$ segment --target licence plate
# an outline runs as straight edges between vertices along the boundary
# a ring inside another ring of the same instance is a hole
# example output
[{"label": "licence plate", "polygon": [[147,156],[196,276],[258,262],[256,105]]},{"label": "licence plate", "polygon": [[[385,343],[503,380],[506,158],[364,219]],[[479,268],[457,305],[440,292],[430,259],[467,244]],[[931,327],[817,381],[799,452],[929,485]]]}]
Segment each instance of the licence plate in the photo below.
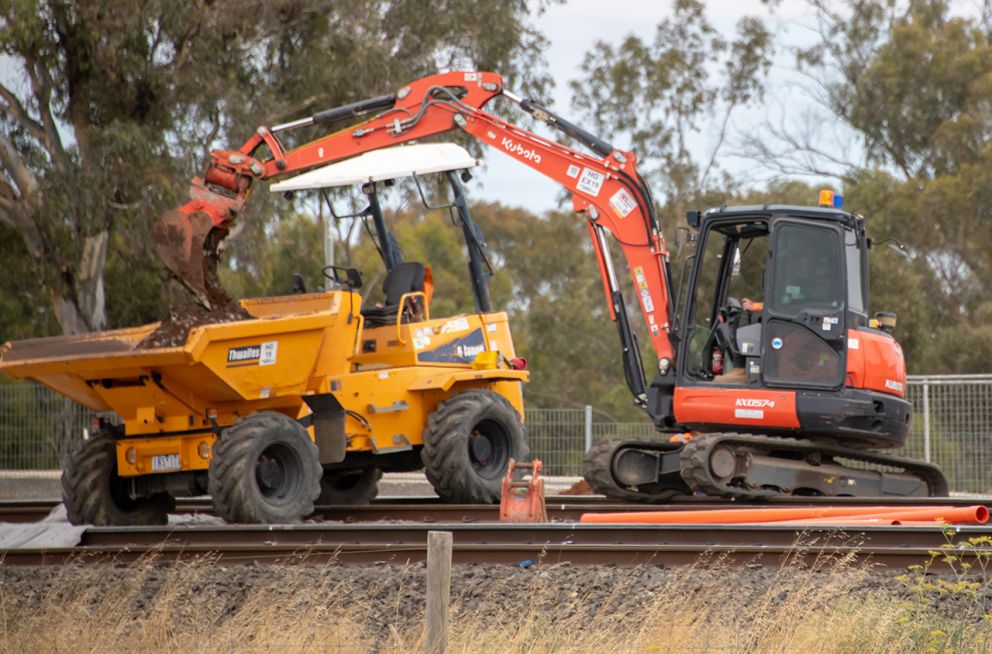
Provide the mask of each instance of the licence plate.
[{"label": "licence plate", "polygon": [[152,456],[151,463],[152,471],[164,471],[177,470],[181,469],[180,457],[179,454],[169,454],[165,455],[158,455]]}]

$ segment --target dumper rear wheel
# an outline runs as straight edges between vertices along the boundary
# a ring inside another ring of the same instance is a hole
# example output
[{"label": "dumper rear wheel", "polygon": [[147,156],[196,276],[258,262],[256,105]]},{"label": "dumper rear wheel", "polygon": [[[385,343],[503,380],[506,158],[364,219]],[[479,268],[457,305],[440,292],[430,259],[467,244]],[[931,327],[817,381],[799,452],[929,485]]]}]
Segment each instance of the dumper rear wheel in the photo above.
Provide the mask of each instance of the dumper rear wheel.
[{"label": "dumper rear wheel", "polygon": [[474,389],[460,393],[441,403],[428,419],[428,426],[423,435],[424,446],[421,455],[427,477],[439,496],[448,502],[467,503],[491,503],[499,500],[501,493],[501,482],[507,471],[510,458],[520,461],[529,461],[529,452],[520,416],[506,398],[489,390]]},{"label": "dumper rear wheel", "polygon": [[378,483],[382,476],[382,471],[374,466],[359,469],[347,470],[329,470],[325,471],[321,480],[321,494],[316,502],[322,505],[355,505],[366,504],[376,497],[378,490]]},{"label": "dumper rear wheel", "polygon": [[266,411],[249,415],[225,431],[215,445],[209,467],[209,489],[215,512],[227,522],[260,524],[298,522],[313,512],[314,502],[320,493],[321,468],[316,447],[305,429],[296,421],[281,413]]},{"label": "dumper rear wheel", "polygon": [[115,436],[111,431],[101,431],[89,438],[75,440],[70,448],[61,478],[62,494],[69,521],[75,525],[90,524],[100,526],[132,526],[166,524],[169,511],[174,510],[174,499],[166,493],[158,493],[149,497],[130,497],[127,480],[118,476],[117,472]]}]

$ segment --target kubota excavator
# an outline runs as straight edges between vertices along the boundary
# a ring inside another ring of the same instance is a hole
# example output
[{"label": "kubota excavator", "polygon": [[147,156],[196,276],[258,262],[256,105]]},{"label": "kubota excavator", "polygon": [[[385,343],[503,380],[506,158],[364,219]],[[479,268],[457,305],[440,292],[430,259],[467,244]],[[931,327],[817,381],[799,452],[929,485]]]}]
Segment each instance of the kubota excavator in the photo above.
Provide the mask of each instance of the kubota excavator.
[{"label": "kubota excavator", "polygon": [[[625,380],[636,405],[648,413],[661,435],[652,441],[605,441],[586,454],[585,476],[595,490],[615,498],[661,501],[678,494],[697,493],[754,499],[782,495],[873,496],[930,496],[947,494],[947,480],[935,466],[878,452],[904,445],[910,428],[911,406],[905,399],[905,363],[886,314],[869,319],[867,251],[871,244],[862,216],[844,210],[828,194],[817,207],[778,205],[728,207],[686,215],[697,247],[678,289],[673,286],[666,243],[662,235],[650,189],[637,171],[635,154],[615,147],[536,103],[507,91],[501,76],[490,72],[450,72],[419,79],[390,94],[332,109],[270,128],[262,127],[237,151],[214,151],[204,176],[193,181],[191,202],[161,217],[155,228],[158,251],[171,272],[206,304],[218,245],[227,234],[256,182],[458,128],[568,188],[575,211],[586,219],[611,315],[618,329]],[[649,384],[608,247],[608,236],[614,237],[625,257],[658,363]],[[481,109],[498,95],[589,149],[589,154],[558,144]],[[291,150],[284,149],[278,134],[309,125],[328,126],[343,121],[355,123]]]}]

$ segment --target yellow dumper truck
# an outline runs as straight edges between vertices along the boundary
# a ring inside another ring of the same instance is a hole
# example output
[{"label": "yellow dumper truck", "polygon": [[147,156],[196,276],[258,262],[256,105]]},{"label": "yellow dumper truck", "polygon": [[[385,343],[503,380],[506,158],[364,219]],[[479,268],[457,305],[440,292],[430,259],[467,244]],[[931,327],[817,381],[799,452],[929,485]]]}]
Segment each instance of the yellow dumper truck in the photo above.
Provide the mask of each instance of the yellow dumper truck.
[{"label": "yellow dumper truck", "polygon": [[[528,453],[522,421],[522,383],[527,380],[526,364],[516,354],[505,313],[491,311],[482,273],[485,245],[470,216],[456,171],[476,164],[463,149],[446,143],[401,147],[389,158],[362,162],[361,157],[307,173],[271,190],[286,191],[363,182],[370,202],[364,217],[372,220],[387,270],[380,302],[363,304],[358,270],[328,266],[328,291],[240,301],[250,319],[198,326],[178,345],[145,347],[142,342],[160,325],[5,343],[0,352],[0,370],[13,377],[33,379],[95,411],[116,413],[120,420],[103,421],[71,447],[62,477],[64,499],[71,522],[113,525],[164,523],[176,497],[211,494],[216,512],[228,522],[269,523],[298,521],[313,512],[314,503],[363,503],[374,497],[382,471],[424,470],[439,496],[450,502],[495,502],[510,459],[526,459]],[[394,247],[375,196],[378,181],[424,172],[426,160],[446,176],[455,199],[451,206],[465,233],[478,312],[439,319],[430,316],[430,271],[418,262],[404,262]]]}]

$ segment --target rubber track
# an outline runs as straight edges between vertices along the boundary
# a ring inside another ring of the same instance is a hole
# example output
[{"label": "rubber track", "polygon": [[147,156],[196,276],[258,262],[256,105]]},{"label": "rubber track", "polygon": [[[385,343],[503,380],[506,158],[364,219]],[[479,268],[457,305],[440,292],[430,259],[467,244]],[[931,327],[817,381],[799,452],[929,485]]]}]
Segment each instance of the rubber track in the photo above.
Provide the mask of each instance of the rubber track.
[{"label": "rubber track", "polygon": [[750,490],[723,484],[714,479],[709,473],[709,455],[715,445],[729,440],[736,451],[740,445],[772,449],[790,449],[798,451],[818,452],[831,457],[840,457],[878,465],[897,467],[926,481],[934,496],[945,496],[949,493],[946,479],[936,466],[904,458],[881,455],[865,451],[833,446],[801,439],[747,435],[729,432],[707,434],[695,437],[687,443],[682,452],[681,475],[691,489],[708,494],[745,499],[764,499],[784,494],[768,490]]},{"label": "rubber track", "polygon": [[213,501],[215,512],[227,522],[242,523],[296,522],[313,513],[315,501],[320,493],[319,480],[323,473],[318,458],[317,447],[304,431],[312,456],[303,456],[302,464],[312,466],[312,478],[319,481],[293,505],[282,507],[286,514],[278,517],[265,514],[259,504],[263,500],[251,493],[255,483],[255,469],[258,454],[257,443],[268,434],[286,430],[290,423],[299,426],[296,422],[280,413],[266,411],[249,415],[233,426],[225,430],[221,438],[216,441],[209,471],[209,491]]},{"label": "rubber track", "polygon": [[610,498],[625,501],[643,502],[651,499],[643,494],[629,490],[617,484],[612,473],[612,459],[617,448],[626,442],[622,440],[611,439],[595,443],[584,456],[583,463],[583,476],[594,492]]},{"label": "rubber track", "polygon": [[[458,503],[493,503],[501,498],[501,479],[485,480],[475,475],[468,457],[465,435],[467,423],[475,421],[487,404],[493,404],[496,408],[509,412],[520,431],[520,439],[510,439],[519,441],[518,457],[511,450],[510,457],[523,461],[529,460],[530,454],[519,415],[507,399],[499,394],[484,389],[471,389],[462,392],[440,403],[437,409],[428,416],[428,424],[423,434],[423,447],[421,457],[425,467],[425,474],[439,496],[446,501]],[[507,427],[512,431],[513,424]]]},{"label": "rubber track", "polygon": [[116,505],[110,490],[110,477],[115,473],[116,453],[115,438],[103,431],[87,439],[80,439],[74,442],[70,450],[61,478],[62,495],[69,521],[74,525],[91,524],[101,526],[137,526],[166,524],[170,507],[165,497],[138,499],[132,508],[125,509]]}]

